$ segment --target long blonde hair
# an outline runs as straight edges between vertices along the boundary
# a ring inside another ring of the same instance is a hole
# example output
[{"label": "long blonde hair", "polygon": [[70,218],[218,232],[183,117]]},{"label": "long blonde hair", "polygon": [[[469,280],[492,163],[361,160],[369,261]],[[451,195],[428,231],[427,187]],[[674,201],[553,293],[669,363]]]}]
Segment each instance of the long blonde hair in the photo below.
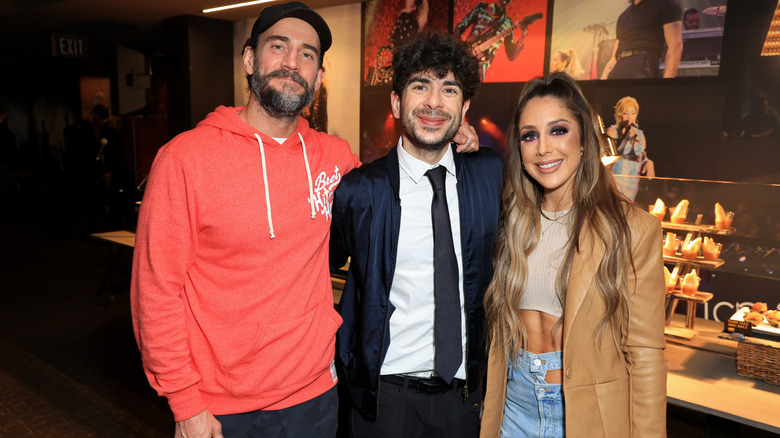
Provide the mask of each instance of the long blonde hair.
[{"label": "long blonde hair", "polygon": [[[610,173],[601,163],[600,159],[604,146],[593,111],[575,80],[565,73],[554,73],[546,77],[535,79],[527,83],[522,92],[509,129],[501,215],[494,257],[494,277],[486,292],[485,303],[488,336],[507,357],[514,358],[527,346],[527,332],[517,311],[528,280],[528,255],[536,248],[540,233],[540,207],[544,196],[542,187],[524,171],[520,149],[519,120],[529,101],[536,98],[553,97],[563,104],[573,115],[578,123],[583,154],[574,177],[569,238],[556,282],[556,293],[561,303],[565,305],[568,277],[572,262],[582,240],[586,238],[600,239],[605,245],[605,253],[596,272],[595,283],[606,308],[595,337],[600,339],[607,327],[611,325],[613,341],[620,346],[628,319],[627,297],[630,273],[633,268],[627,210],[634,207],[617,189]],[[556,330],[562,322],[565,313],[556,326]]]},{"label": "long blonde hair", "polygon": [[558,71],[564,72],[576,79],[581,79],[585,72],[580,63],[578,57],[576,50],[572,48],[556,52],[564,63],[563,69]]}]

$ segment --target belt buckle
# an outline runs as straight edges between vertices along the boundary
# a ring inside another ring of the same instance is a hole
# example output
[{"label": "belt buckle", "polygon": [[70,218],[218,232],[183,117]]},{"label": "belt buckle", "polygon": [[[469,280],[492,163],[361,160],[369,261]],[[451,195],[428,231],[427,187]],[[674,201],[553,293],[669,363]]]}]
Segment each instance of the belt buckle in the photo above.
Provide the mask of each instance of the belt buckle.
[{"label": "belt buckle", "polygon": [[423,379],[419,378],[414,380],[415,386],[415,392],[420,393],[431,395],[438,394],[445,392],[450,388],[442,381],[437,381],[433,379]]},{"label": "belt buckle", "polygon": [[633,49],[631,50],[626,50],[619,53],[617,59],[620,60],[636,55],[640,54],[642,52],[639,50]]}]

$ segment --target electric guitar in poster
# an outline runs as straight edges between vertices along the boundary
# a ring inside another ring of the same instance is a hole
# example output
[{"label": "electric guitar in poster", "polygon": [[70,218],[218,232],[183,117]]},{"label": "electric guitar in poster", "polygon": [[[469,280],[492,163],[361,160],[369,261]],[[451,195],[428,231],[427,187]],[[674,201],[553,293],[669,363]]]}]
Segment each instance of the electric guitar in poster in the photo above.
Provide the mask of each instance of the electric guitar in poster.
[{"label": "electric guitar in poster", "polygon": [[490,60],[490,48],[497,43],[501,41],[517,29],[521,27],[526,27],[535,21],[543,17],[543,13],[539,12],[525,17],[521,20],[518,21],[510,27],[494,35],[481,35],[473,41],[467,41],[474,55],[481,64]]}]

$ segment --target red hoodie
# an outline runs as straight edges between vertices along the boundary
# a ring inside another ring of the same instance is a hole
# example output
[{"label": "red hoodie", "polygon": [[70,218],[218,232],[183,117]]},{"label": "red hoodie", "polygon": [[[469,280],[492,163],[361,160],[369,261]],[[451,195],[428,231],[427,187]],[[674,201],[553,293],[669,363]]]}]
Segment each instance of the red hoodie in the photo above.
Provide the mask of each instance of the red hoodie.
[{"label": "red hoodie", "polygon": [[281,145],[238,118],[239,108],[219,107],[194,129],[178,136],[159,150],[148,181],[138,221],[131,293],[133,323],[146,374],[153,388],[168,400],[176,421],[187,419],[206,409],[217,415],[248,412],[259,409],[282,409],[312,399],[334,386],[336,378],[332,371],[335,334],[342,320],[334,309],[328,263],[328,249],[332,196],[343,175],[360,164],[346,141],[312,130],[301,117],[295,132]]}]

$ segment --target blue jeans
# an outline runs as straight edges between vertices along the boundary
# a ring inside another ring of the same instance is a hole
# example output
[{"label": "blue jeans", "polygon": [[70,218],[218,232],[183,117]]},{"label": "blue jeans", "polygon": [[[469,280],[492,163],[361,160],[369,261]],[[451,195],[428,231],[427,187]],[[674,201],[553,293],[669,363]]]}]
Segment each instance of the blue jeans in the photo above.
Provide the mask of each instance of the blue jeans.
[{"label": "blue jeans", "polygon": [[564,422],[564,404],[562,388],[560,384],[549,384],[544,381],[548,370],[562,369],[562,356],[561,351],[541,354],[523,353],[522,349],[515,363],[509,363],[506,398],[501,433],[501,437],[564,437],[565,433]]}]

